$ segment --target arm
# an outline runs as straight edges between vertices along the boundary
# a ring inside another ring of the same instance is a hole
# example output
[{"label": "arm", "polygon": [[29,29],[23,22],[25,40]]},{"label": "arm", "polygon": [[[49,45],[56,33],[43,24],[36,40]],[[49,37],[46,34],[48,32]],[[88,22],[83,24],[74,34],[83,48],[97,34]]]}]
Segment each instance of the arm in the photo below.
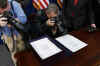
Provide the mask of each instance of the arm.
[{"label": "arm", "polygon": [[93,27],[96,27],[95,22],[94,12],[93,7],[93,0],[89,0],[88,4],[89,2],[88,6],[89,10],[88,14],[89,13],[88,17],[89,16],[90,25]]},{"label": "arm", "polygon": [[21,6],[18,2],[14,1],[13,0],[13,5],[14,11],[18,20],[23,24],[25,24],[27,22],[27,18],[22,8],[21,7]]}]

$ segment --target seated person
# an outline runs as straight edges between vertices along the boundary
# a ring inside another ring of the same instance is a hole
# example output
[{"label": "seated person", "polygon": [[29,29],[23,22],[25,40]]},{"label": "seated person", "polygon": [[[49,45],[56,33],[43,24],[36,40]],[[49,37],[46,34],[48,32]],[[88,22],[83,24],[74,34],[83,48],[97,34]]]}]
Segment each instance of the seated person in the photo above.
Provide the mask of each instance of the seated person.
[{"label": "seated person", "polygon": [[46,18],[45,23],[42,24],[42,28],[45,35],[46,34],[52,37],[57,37],[61,35],[68,33],[67,32],[66,28],[65,28],[62,16],[59,15],[59,10],[56,4],[52,4],[48,5],[48,6],[45,12],[47,16],[47,20]]}]

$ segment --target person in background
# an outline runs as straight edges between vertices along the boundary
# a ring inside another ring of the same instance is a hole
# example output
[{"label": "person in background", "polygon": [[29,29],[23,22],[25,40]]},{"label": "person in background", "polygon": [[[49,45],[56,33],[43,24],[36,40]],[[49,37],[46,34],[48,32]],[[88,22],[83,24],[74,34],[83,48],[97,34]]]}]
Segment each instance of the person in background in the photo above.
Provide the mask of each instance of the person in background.
[{"label": "person in background", "polygon": [[95,22],[94,19],[94,15],[92,5],[93,7],[92,2],[92,0],[64,0],[63,4],[64,2],[64,10],[63,8],[64,12],[64,19],[66,19],[66,25],[70,31],[75,30],[79,30],[81,28],[86,27],[86,25],[90,25],[91,27],[96,28]]},{"label": "person in background", "polygon": [[94,17],[95,23],[98,29],[100,28],[100,16],[99,18],[100,14],[100,0],[92,0],[93,8],[94,13]]},{"label": "person in background", "polygon": [[22,37],[18,31],[16,30],[15,26],[12,26],[16,23],[12,24],[10,23],[13,21],[10,21],[12,20],[8,21],[10,18],[5,17],[4,14],[6,11],[8,13],[9,11],[9,14],[12,14],[12,18],[13,18],[16,20],[14,21],[20,23],[25,24],[27,20],[27,19],[19,3],[15,1],[12,1],[8,0],[10,1],[6,0],[0,0],[0,35],[2,40],[4,41],[3,44],[6,44],[11,54],[12,59],[15,65],[16,66],[17,66],[17,58],[15,58],[15,54],[18,52],[23,51],[25,49],[24,42],[22,39]]},{"label": "person in background", "polygon": [[[41,28],[41,23],[42,25],[44,21],[46,16],[45,10],[48,6],[49,4],[54,3],[58,6],[60,5],[57,4],[57,0],[44,0],[46,1],[42,0],[38,1],[40,0],[32,0],[32,5],[29,7],[33,6],[33,11],[34,9],[33,14],[34,14],[33,17],[31,16],[32,19],[30,19],[31,25],[33,28],[33,29],[29,31],[33,31],[29,33],[34,33],[34,35],[39,35],[39,36],[43,34]],[[61,13],[60,11],[59,14]],[[62,9],[59,7],[61,9],[59,11]],[[28,10],[28,12],[29,12],[29,11]],[[34,16],[35,16],[35,17],[34,18]],[[35,28],[35,29],[34,30],[34,28]]]},{"label": "person in background", "polygon": [[13,15],[13,17],[17,19],[17,21],[18,19],[21,24],[25,24],[27,21],[27,17],[22,8],[20,3],[14,0],[8,0],[8,4],[9,3],[11,8],[11,12]]},{"label": "person in background", "polygon": [[67,30],[64,25],[64,21],[63,20],[62,15],[59,15],[59,9],[57,5],[53,3],[51,3],[51,5],[50,3],[45,11],[46,15],[47,15],[47,19],[46,19],[44,24],[42,24],[42,26],[44,34],[48,35],[55,38],[56,37],[66,34],[67,34]]},{"label": "person in background", "polygon": [[[57,3],[59,2],[60,5],[60,0],[44,0],[46,1],[42,0],[23,0],[23,7],[25,8],[23,8],[25,12],[28,17],[28,21],[29,21],[27,25],[25,25],[29,28],[28,31],[30,33],[30,37],[34,36],[33,37],[37,36],[35,37],[40,36],[42,35],[41,26],[40,28],[41,23],[43,23],[42,19],[43,20],[45,20],[46,14],[45,15],[45,10],[48,6],[50,3],[54,3],[58,5],[59,7],[60,9],[60,7]],[[59,13],[61,13],[60,11]],[[61,7],[62,7],[62,6],[61,5]],[[32,28],[34,29],[31,29]]]}]

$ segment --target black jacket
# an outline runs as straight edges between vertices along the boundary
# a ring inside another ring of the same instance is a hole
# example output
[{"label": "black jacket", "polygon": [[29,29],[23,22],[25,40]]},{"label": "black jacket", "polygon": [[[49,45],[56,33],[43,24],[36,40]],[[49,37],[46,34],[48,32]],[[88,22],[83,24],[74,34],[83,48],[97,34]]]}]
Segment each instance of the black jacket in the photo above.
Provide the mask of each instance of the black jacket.
[{"label": "black jacket", "polygon": [[92,5],[93,7],[92,2],[92,0],[77,0],[79,1],[77,5],[74,5],[74,0],[64,0],[64,10],[63,8],[64,12],[64,16],[66,17],[63,17],[67,20],[66,23],[67,21],[66,25],[69,27],[73,27],[74,29],[78,29],[88,24],[94,24],[94,15]]},{"label": "black jacket", "polygon": [[100,0],[93,0],[93,8],[95,19],[96,26],[100,28]]},{"label": "black jacket", "polygon": [[[58,37],[62,35],[67,34],[67,28],[66,28],[64,23],[63,18],[62,16],[58,16],[56,17],[57,19],[56,25],[57,27],[57,31],[55,35],[53,35],[52,30],[54,27],[51,27],[46,24],[46,22],[48,19],[47,17],[45,20],[42,21],[45,21],[41,26],[42,30],[43,33],[44,31],[44,34],[48,35],[55,38],[56,37]],[[58,25],[58,24],[60,24],[59,28]]]}]

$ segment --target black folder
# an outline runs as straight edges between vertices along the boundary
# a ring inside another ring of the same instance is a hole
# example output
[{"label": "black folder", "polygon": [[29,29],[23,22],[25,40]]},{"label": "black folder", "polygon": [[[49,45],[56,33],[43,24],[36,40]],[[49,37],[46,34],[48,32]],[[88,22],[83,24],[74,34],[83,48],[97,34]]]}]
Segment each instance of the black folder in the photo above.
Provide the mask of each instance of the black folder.
[{"label": "black folder", "polygon": [[62,50],[62,51],[51,56],[45,59],[43,59],[41,58],[36,50],[36,48],[32,47],[33,49],[33,51],[38,59],[39,59],[40,63],[41,62],[47,61],[45,62],[49,61],[50,63],[50,60],[54,59],[52,60],[59,58],[59,57],[63,57],[66,56],[67,57],[72,55],[73,54],[71,50],[70,52],[70,50],[66,48],[56,40],[46,35],[45,35],[41,37],[30,41],[31,47],[32,45],[31,43],[33,42],[33,46],[34,46],[34,42],[39,41],[39,40],[47,38],[51,43],[52,41],[52,45],[53,44],[58,48],[61,50]]}]

